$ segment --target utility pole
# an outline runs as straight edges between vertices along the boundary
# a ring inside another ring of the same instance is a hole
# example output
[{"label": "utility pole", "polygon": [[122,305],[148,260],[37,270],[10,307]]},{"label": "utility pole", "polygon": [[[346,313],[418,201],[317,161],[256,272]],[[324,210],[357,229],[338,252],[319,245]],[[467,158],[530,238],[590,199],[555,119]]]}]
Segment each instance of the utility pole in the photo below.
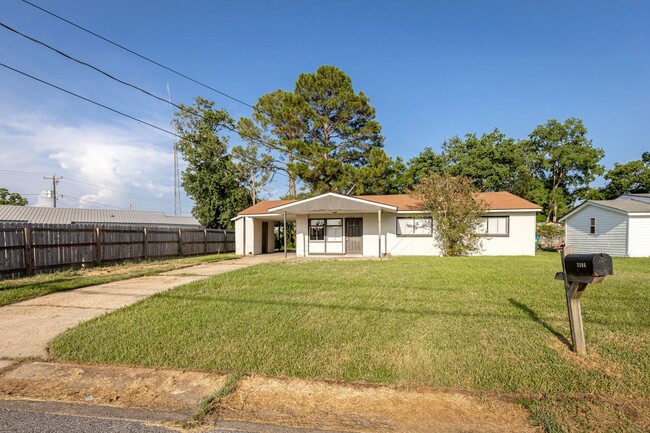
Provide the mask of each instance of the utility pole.
[{"label": "utility pole", "polygon": [[50,180],[52,180],[52,189],[53,207],[56,208],[57,200],[56,186],[63,177],[57,177],[54,173],[52,177],[43,177],[43,179]]}]

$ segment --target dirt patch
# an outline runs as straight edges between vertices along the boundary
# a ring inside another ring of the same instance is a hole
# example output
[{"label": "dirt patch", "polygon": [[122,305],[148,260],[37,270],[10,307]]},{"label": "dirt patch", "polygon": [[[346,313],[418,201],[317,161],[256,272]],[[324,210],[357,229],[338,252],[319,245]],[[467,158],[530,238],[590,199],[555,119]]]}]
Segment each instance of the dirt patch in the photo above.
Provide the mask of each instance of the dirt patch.
[{"label": "dirt patch", "polygon": [[554,338],[550,338],[548,342],[549,347],[557,352],[562,358],[567,360],[583,369],[597,371],[609,377],[621,378],[622,374],[618,365],[603,358],[598,354],[594,348],[587,348],[587,355],[579,355],[573,351],[560,341]]},{"label": "dirt patch", "polygon": [[314,428],[360,432],[428,432],[541,432],[530,425],[528,413],[518,405],[494,399],[489,400],[454,392],[418,391],[404,391],[382,386],[367,386],[294,379],[279,379],[254,376],[243,379],[238,385],[236,391],[223,401],[217,415],[221,419],[250,420],[307,428]]},{"label": "dirt patch", "polygon": [[0,396],[15,398],[22,398],[77,402],[173,412],[193,413],[203,399],[222,387],[226,377],[197,372],[109,366],[96,366],[35,362],[24,364],[0,376]]}]

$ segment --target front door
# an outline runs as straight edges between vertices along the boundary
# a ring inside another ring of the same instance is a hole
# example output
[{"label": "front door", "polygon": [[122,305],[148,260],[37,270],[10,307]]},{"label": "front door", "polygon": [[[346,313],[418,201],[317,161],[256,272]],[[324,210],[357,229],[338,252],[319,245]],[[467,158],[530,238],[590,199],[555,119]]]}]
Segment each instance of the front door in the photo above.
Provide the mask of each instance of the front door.
[{"label": "front door", "polygon": [[362,218],[347,218],[346,221],[346,254],[363,254],[363,241]]},{"label": "front door", "polygon": [[269,231],[268,233],[269,226],[268,222],[262,222],[262,254],[264,254],[269,253],[268,245]]}]

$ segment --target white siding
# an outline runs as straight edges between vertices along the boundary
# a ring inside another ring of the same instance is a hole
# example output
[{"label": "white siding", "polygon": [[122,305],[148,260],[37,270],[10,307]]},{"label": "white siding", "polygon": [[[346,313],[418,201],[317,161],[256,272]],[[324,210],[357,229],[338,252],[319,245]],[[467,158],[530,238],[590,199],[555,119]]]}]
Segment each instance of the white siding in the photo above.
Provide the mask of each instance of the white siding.
[{"label": "white siding", "polygon": [[629,226],[628,255],[631,257],[646,257],[650,256],[650,217],[636,216],[629,216]]},{"label": "white siding", "polygon": [[509,231],[507,236],[487,236],[481,240],[481,255],[501,256],[508,255],[535,255],[536,212],[504,213],[494,213],[490,212],[486,216],[509,216]]},{"label": "white siding", "polygon": [[[625,214],[588,204],[566,219],[566,245],[573,247],[576,253],[606,253],[612,256],[622,257],[627,255],[627,242],[628,216]],[[596,234],[590,234],[590,218],[596,218]]]}]

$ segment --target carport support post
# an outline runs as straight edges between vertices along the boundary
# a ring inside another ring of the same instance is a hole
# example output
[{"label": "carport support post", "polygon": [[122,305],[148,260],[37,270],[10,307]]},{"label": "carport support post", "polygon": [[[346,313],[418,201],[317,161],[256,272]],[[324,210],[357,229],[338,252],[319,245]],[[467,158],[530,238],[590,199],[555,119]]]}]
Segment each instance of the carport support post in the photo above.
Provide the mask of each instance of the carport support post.
[{"label": "carport support post", "polygon": [[381,245],[382,222],[382,211],[380,208],[378,211],[378,256],[380,259],[382,258]]},{"label": "carport support post", "polygon": [[287,213],[285,210],[283,213],[283,225],[284,245],[284,254],[286,260],[287,258]]}]

